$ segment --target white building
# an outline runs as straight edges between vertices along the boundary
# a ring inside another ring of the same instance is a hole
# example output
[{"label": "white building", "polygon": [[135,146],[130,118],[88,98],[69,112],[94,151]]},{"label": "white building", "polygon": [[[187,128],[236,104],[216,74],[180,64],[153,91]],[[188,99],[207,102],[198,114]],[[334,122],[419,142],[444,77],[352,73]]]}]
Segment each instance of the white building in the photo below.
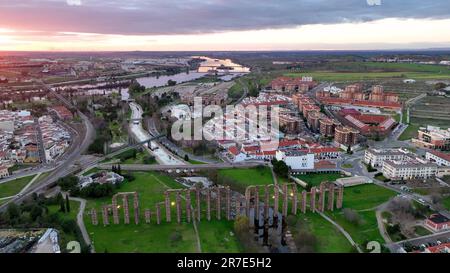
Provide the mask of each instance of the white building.
[{"label": "white building", "polygon": [[384,161],[399,161],[404,160],[408,157],[409,151],[402,149],[367,149],[365,152],[363,161],[367,164],[372,166],[373,167],[378,167],[382,166]]},{"label": "white building", "polygon": [[284,161],[292,170],[314,169],[314,154],[312,153],[308,153],[301,151],[283,151],[277,150],[276,153],[275,158],[280,161]]},{"label": "white building", "polygon": [[436,176],[438,168],[436,164],[417,158],[412,158],[412,157],[406,160],[389,161],[384,161],[382,168],[382,172],[385,177],[394,180],[422,179],[430,178]]},{"label": "white building", "polygon": [[450,166],[450,154],[445,153],[437,151],[427,151],[426,155],[426,159],[435,163],[440,166]]}]

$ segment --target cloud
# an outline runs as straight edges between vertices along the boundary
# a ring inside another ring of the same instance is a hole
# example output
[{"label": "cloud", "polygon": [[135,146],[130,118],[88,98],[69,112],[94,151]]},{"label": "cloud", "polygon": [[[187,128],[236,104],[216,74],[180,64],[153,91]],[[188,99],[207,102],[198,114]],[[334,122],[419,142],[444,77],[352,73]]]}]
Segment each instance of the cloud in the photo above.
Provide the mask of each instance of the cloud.
[{"label": "cloud", "polygon": [[66,0],[67,5],[72,6],[81,6],[82,4],[81,0]]},{"label": "cloud", "polygon": [[209,0],[92,0],[88,1],[74,0],[0,0],[0,28],[9,28],[21,30],[32,30],[56,32],[82,32],[106,34],[150,35],[211,33],[238,30],[250,30],[273,29],[315,24],[331,24],[349,22],[361,22],[372,21],[387,18],[426,18],[441,19],[450,18],[450,1],[446,0],[425,1],[421,0],[383,0],[380,5],[371,5],[365,0]]}]

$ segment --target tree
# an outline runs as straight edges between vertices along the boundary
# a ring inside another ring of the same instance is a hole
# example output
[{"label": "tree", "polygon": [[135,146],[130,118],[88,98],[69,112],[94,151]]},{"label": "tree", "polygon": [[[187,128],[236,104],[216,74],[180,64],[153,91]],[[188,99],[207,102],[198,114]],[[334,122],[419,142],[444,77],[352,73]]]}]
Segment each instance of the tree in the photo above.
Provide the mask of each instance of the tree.
[{"label": "tree", "polygon": [[20,215],[20,209],[18,205],[14,203],[10,203],[8,206],[7,210],[8,216],[10,221],[17,221]]},{"label": "tree", "polygon": [[60,204],[60,212],[61,212],[65,213],[66,211],[64,199],[63,199],[61,195]]},{"label": "tree", "polygon": [[121,175],[121,166],[119,163],[117,166],[117,174]]},{"label": "tree", "polygon": [[189,157],[188,154],[185,154],[184,157],[184,161],[188,162],[189,161]]},{"label": "tree", "polygon": [[69,197],[70,196],[66,195],[66,210],[69,214],[70,210],[70,206]]}]

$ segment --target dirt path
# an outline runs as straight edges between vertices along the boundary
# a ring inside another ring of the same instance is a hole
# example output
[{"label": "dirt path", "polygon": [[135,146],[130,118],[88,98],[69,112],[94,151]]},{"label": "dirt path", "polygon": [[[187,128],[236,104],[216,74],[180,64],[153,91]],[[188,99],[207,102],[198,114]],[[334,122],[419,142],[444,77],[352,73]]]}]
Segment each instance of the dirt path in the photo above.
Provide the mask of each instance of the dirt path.
[{"label": "dirt path", "polygon": [[318,212],[322,217],[332,224],[343,234],[353,247],[355,247],[359,253],[363,253],[363,252],[358,245],[346,231],[340,225],[330,218],[323,213],[322,212]]},{"label": "dirt path", "polygon": [[[79,210],[77,216],[77,223],[79,227],[82,234],[83,240],[84,240],[86,245],[88,246],[92,246],[90,238],[84,223],[84,219],[83,219],[85,207],[86,207],[86,200],[81,198],[73,197],[69,196],[69,200],[75,201],[80,203]],[[95,253],[95,248],[91,247],[91,253]]]},{"label": "dirt path", "polygon": [[392,243],[392,240],[389,235],[387,231],[386,230],[383,220],[382,214],[382,210],[376,210],[376,217],[379,231],[381,236],[382,236],[386,243]]}]

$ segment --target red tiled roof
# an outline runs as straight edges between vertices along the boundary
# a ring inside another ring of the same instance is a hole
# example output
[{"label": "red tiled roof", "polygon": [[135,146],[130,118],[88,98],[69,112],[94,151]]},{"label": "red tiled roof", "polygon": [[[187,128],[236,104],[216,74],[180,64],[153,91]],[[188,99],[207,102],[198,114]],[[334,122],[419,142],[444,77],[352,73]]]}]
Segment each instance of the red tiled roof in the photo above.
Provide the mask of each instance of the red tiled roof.
[{"label": "red tiled roof", "polygon": [[233,146],[229,148],[228,151],[232,154],[236,156],[237,155],[240,153],[237,147],[235,146]]},{"label": "red tiled roof", "polygon": [[444,153],[439,151],[433,150],[434,151],[430,151],[430,153],[445,160],[450,162],[450,154],[448,153]]}]

